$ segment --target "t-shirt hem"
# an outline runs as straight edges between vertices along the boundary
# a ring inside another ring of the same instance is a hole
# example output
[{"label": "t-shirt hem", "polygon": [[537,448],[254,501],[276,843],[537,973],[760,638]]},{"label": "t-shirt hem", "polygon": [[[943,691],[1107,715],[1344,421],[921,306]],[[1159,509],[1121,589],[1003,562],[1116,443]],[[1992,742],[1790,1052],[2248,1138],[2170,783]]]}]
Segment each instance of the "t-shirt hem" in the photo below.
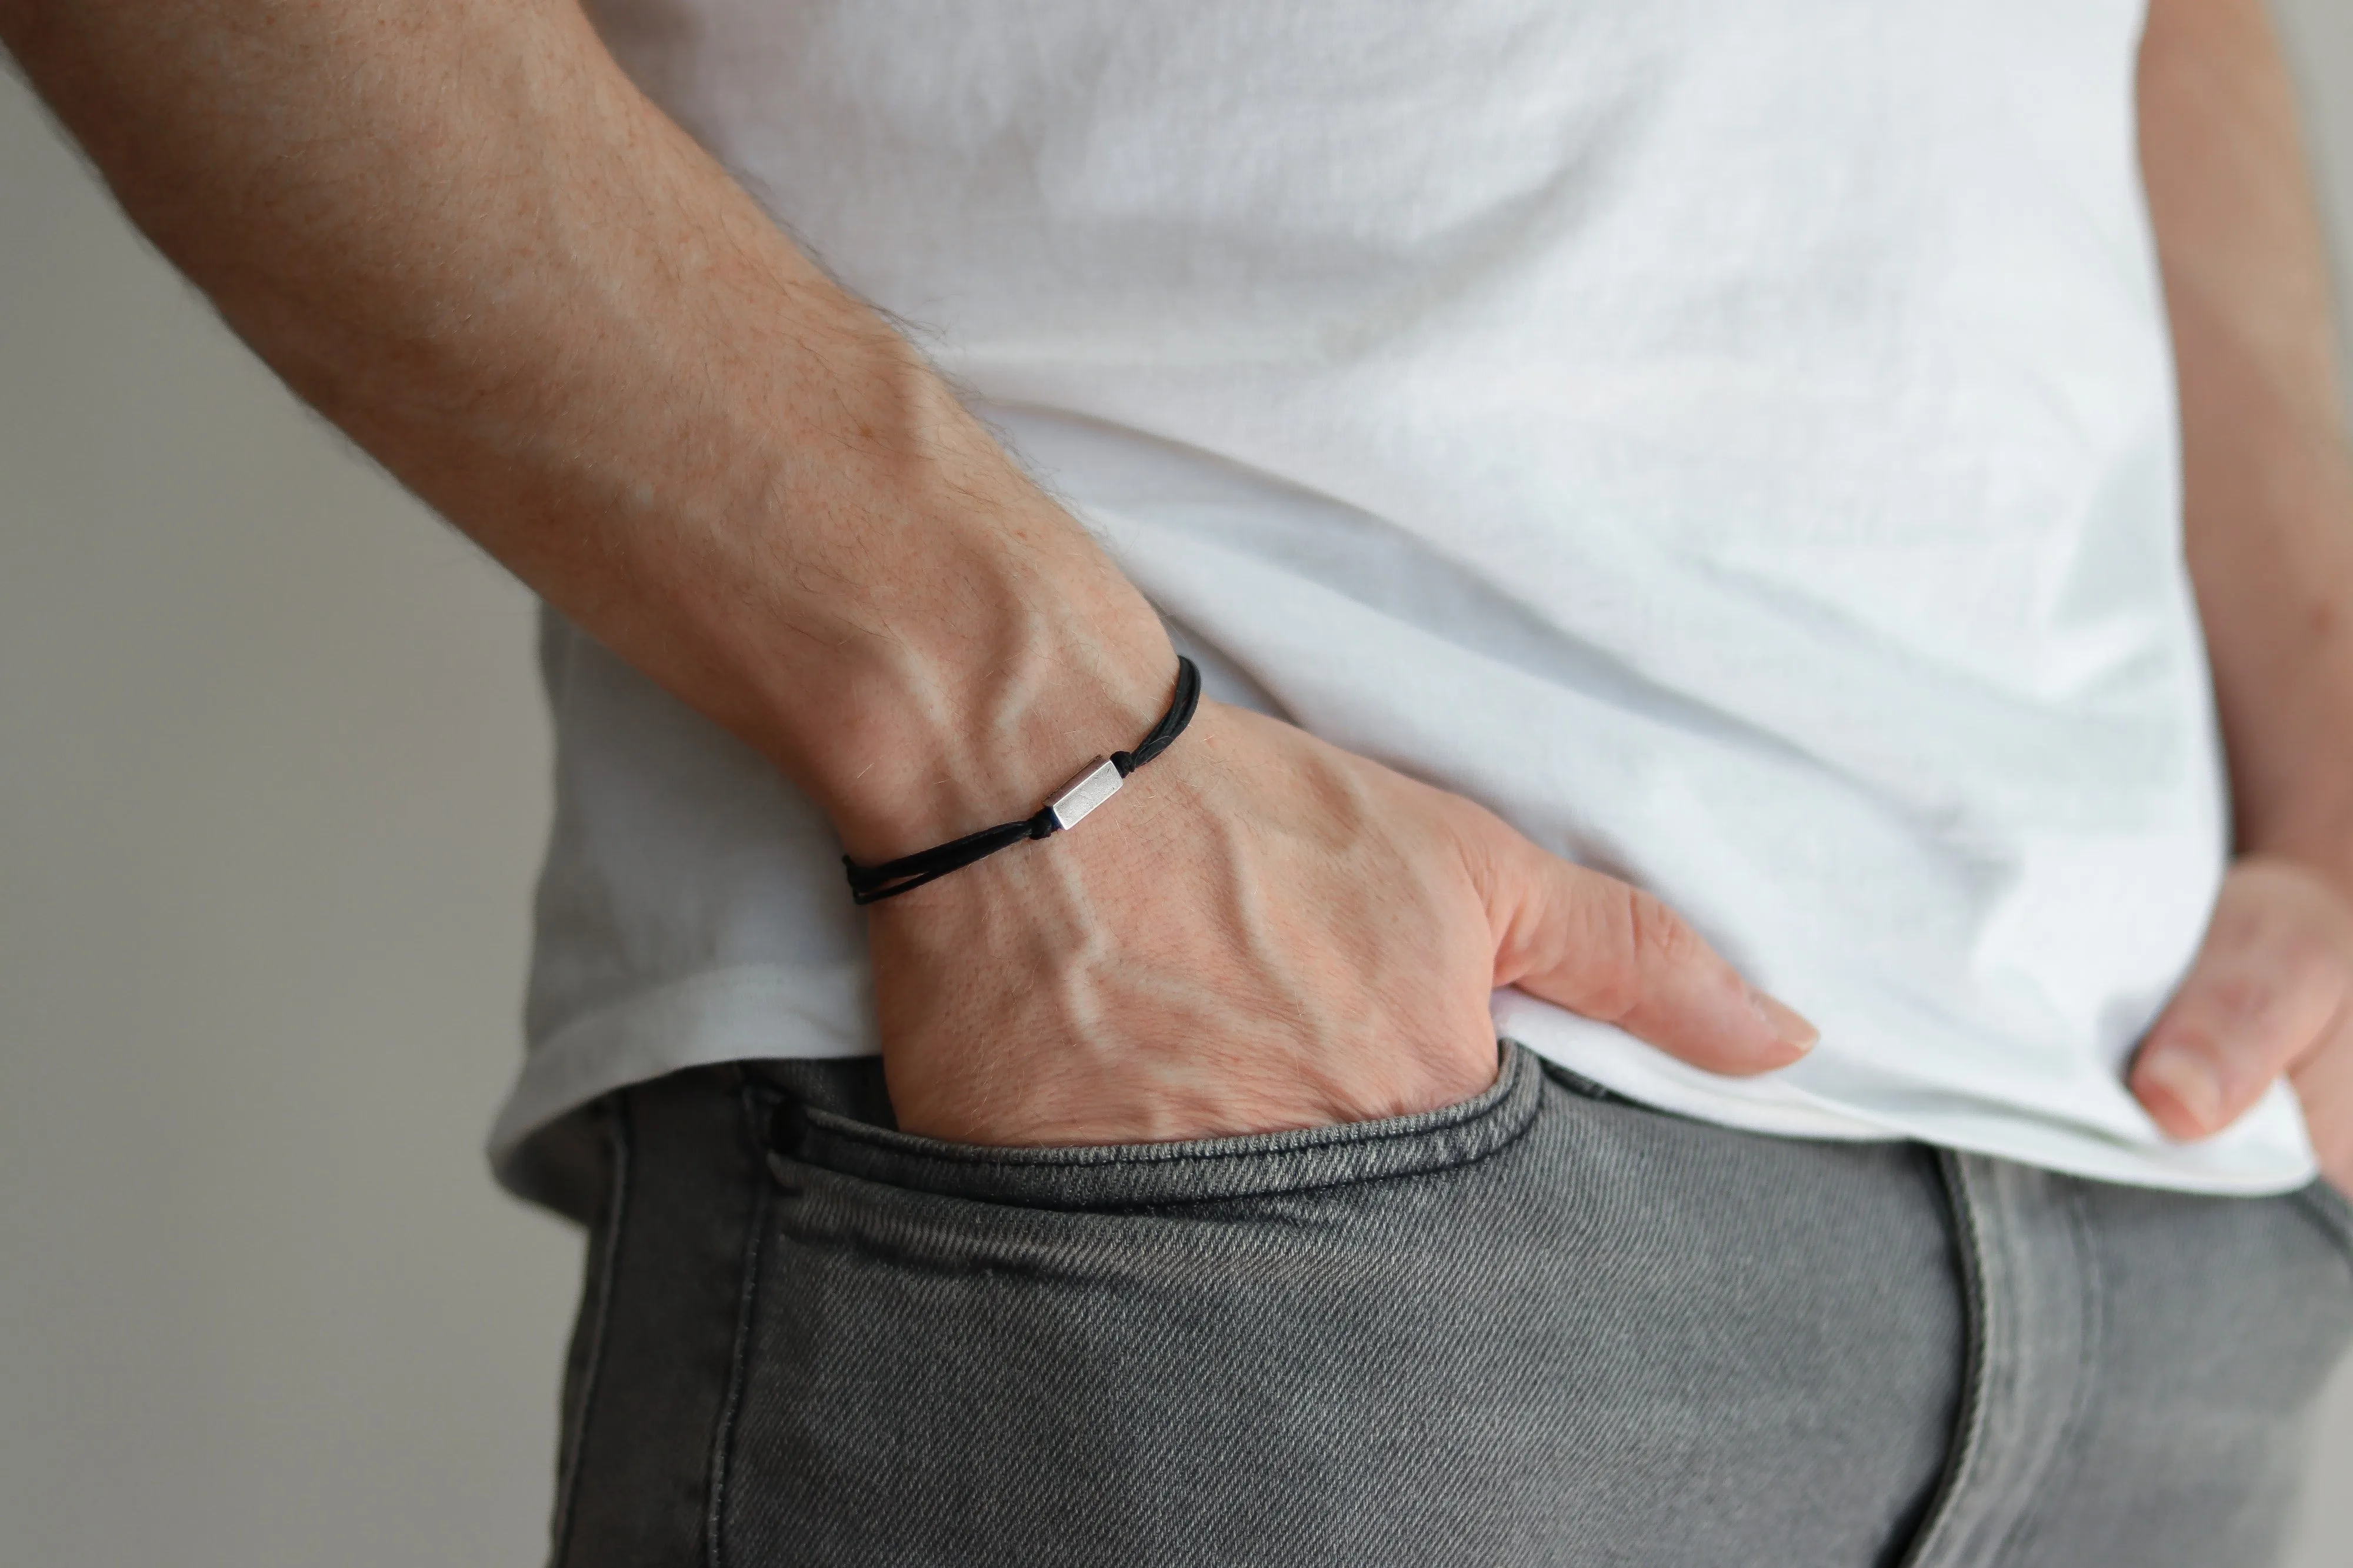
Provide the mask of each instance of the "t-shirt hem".
[{"label": "t-shirt hem", "polygon": [[[2232,1143],[2151,1146],[2000,1112],[1937,1119],[1877,1113],[1811,1095],[1777,1078],[1734,1079],[1706,1075],[1523,994],[1499,991],[1493,1009],[1498,1033],[1604,1087],[1655,1109],[1759,1135],[1841,1142],[1913,1142],[1999,1158],[2105,1183],[2219,1195],[2265,1196],[2306,1187],[2318,1173],[2295,1102],[2283,1085],[2248,1118]],[[530,1050],[487,1141],[490,1162],[500,1184],[520,1196],[575,1214],[585,1205],[553,1150],[575,1113],[613,1091],[675,1071],[751,1060],[842,1058],[877,1054],[863,960],[807,968],[741,966],[693,975],[586,1015],[549,1033]]]},{"label": "t-shirt hem", "polygon": [[860,962],[801,968],[744,966],[702,973],[640,994],[566,1022],[532,1045],[489,1133],[487,1152],[495,1178],[515,1194],[572,1213],[578,1205],[570,1194],[554,1202],[533,1145],[551,1129],[609,1093],[677,1071],[748,1060],[837,1058],[877,1054],[878,1046],[866,1029],[843,1021],[868,1017],[866,964]]}]

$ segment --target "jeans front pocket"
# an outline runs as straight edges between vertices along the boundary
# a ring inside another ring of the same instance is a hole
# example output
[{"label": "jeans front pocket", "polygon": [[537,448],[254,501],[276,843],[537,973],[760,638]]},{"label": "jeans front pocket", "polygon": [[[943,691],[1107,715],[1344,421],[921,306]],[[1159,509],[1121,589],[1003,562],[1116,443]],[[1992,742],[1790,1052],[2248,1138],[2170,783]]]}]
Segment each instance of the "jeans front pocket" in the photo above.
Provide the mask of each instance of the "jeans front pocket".
[{"label": "jeans front pocket", "polygon": [[[787,1069],[761,1117],[768,1202],[712,1512],[718,1563],[742,1568],[1351,1568],[1366,1563],[1482,1568],[1582,1561],[1604,1542],[1613,1562],[1705,1568],[1754,1563],[1758,1539],[1786,1544],[1788,1561],[1863,1562],[1935,1478],[1950,1428],[1960,1328],[1947,1220],[1932,1163],[1905,1147],[1769,1141],[1577,1095],[1510,1044],[1495,1085],[1464,1103],[1417,1116],[1189,1143],[1062,1149],[978,1149],[892,1131],[871,1064]],[[1714,1511],[1692,1510],[1683,1491],[1699,1477]]]},{"label": "jeans front pocket", "polygon": [[1117,1145],[1001,1147],[964,1144],[906,1133],[786,1095],[777,1102],[771,1121],[769,1162],[779,1180],[791,1185],[796,1167],[809,1167],[908,1191],[1039,1209],[1106,1211],[1261,1197],[1438,1172],[1474,1163],[1508,1145],[1529,1127],[1542,1100],[1542,1072],[1525,1047],[1504,1041],[1497,1081],[1471,1100],[1431,1110],[1380,1120],[1214,1139]]}]

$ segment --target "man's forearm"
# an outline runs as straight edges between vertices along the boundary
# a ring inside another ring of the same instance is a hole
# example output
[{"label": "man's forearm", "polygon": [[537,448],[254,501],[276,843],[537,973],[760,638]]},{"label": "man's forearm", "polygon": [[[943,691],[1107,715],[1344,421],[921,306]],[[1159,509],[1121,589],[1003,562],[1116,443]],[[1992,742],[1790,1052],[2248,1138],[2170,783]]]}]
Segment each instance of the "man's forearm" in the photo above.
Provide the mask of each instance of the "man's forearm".
[{"label": "man's forearm", "polygon": [[275,0],[0,0],[0,35],[140,225],[292,387],[568,616],[677,693],[762,749],[831,810],[854,853],[888,856],[1028,805],[1071,766],[1066,731],[1137,733],[1166,700],[1170,666],[1155,617],[1082,532],[1026,480],[904,342],[798,253],[722,171],[628,83],[569,0],[357,0],[301,5]]},{"label": "man's forearm", "polygon": [[2337,372],[2327,258],[2299,140],[2292,86],[2261,0],[2154,0],[2141,68],[2142,154],[2160,248],[2181,383],[2189,558],[2209,639],[2236,800],[2240,849],[2284,855],[2314,865],[2353,890],[2353,471]]}]

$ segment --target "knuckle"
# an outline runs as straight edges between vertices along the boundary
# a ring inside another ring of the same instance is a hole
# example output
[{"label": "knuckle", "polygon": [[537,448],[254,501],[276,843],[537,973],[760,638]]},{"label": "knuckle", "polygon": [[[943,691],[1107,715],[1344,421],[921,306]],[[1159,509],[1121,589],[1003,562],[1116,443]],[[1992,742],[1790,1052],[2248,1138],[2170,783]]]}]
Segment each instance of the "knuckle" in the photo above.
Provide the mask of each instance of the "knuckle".
[{"label": "knuckle", "polygon": [[2204,999],[2207,1007],[2211,1013],[2234,1023],[2248,1024],[2258,1022],[2274,1003],[2276,994],[2271,984],[2245,975],[2232,975],[2213,980],[2205,989]]},{"label": "knuckle", "polygon": [[1530,880],[1516,856],[1515,836],[1500,818],[1467,799],[1431,790],[1431,822],[1484,895],[1493,900],[1502,893],[1507,884]]},{"label": "knuckle", "polygon": [[[2203,1071],[2218,1083],[2227,1083],[2236,1076],[2237,1065],[2234,1055],[2216,1034],[2198,1027],[2181,1027],[2168,1031],[2160,1039],[2152,1039],[2150,1046],[2162,1045],[2164,1057],[2170,1061],[2190,1060],[2202,1065]],[[2140,1071],[2140,1061],[2155,1058],[2155,1053],[2147,1046],[2135,1060],[2136,1081],[2147,1076]]]},{"label": "knuckle", "polygon": [[1702,957],[1705,949],[1693,928],[1658,897],[1638,889],[1630,889],[1630,916],[1632,944],[1639,965],[1645,973],[1693,964]]},{"label": "knuckle", "polygon": [[1641,994],[1629,903],[1615,884],[1605,883],[1582,890],[1573,902],[1575,915],[1566,940],[1574,958],[1578,1012],[1605,1022],[1619,1023],[1638,1005]]},{"label": "knuckle", "polygon": [[1696,934],[1657,897],[1624,883],[1611,881],[1596,897],[1594,940],[1589,943],[1588,973],[1591,1015],[1607,1022],[1621,1022],[1641,1008],[1651,984],[1662,970],[1689,961],[1697,947]]}]

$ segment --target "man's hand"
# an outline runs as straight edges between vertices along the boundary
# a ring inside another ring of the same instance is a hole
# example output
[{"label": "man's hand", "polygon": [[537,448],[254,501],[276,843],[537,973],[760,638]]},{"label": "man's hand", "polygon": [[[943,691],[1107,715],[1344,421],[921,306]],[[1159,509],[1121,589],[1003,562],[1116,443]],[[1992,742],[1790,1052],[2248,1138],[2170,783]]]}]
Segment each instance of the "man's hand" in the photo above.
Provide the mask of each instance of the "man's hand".
[{"label": "man's hand", "polygon": [[1489,1085],[1497,1068],[1489,991],[1506,983],[1630,1031],[1704,1068],[1743,1075],[1788,1065],[1804,1053],[1815,1031],[1783,1005],[1757,994],[1677,916],[1652,896],[1545,853],[1484,809],[1245,710],[1205,701],[1187,734],[1078,831],[1011,849],[872,910],[872,953],[889,1085],[902,1127],[938,1137],[992,1144],[1125,1142],[1257,1131],[1402,1114],[1470,1098]]},{"label": "man's hand", "polygon": [[[129,213],[295,388],[585,630],[766,755],[829,812],[851,855],[875,861],[933,842],[1058,783],[1068,737],[1133,722],[1166,702],[1167,642],[1155,615],[1081,528],[1035,488],[888,324],[823,276],[700,148],[631,87],[570,0],[352,0],[322,7],[262,0],[0,0],[0,37],[106,174]],[[1082,832],[1006,854],[877,909],[874,952],[892,1083],[911,1127],[984,1140],[1162,1138],[1379,1116],[1472,1094],[1493,1069],[1488,989],[1510,981],[1626,1026],[1702,1065],[1752,1071],[1793,1058],[1803,1025],[1758,1011],[1724,963],[1651,899],[1544,856],[1485,813],[1275,724],[1210,705],[1180,744]]]},{"label": "man's hand", "polygon": [[2177,1139],[2195,1139],[2217,1132],[2243,1114],[2283,1073],[2297,1089],[2324,1172],[2339,1188],[2353,1192],[2353,902],[2313,870],[2284,858],[2256,857],[2238,861],[2224,883],[2200,955],[2170,1005],[2149,1032],[2131,1069],[2131,1087],[2163,1129]]},{"label": "man's hand", "polygon": [[2163,269],[2181,395],[2188,559],[2211,658],[2242,858],[2226,882],[2195,971],[2145,1042],[2129,1081],[2163,1129],[2181,1139],[2211,1134],[2241,1114],[2284,1071],[2298,1090],[2326,1172],[2353,1191],[2353,463],[2338,384],[2327,261],[2299,142],[2293,88],[2263,0],[2151,0],[2138,73],[2140,153]]}]

